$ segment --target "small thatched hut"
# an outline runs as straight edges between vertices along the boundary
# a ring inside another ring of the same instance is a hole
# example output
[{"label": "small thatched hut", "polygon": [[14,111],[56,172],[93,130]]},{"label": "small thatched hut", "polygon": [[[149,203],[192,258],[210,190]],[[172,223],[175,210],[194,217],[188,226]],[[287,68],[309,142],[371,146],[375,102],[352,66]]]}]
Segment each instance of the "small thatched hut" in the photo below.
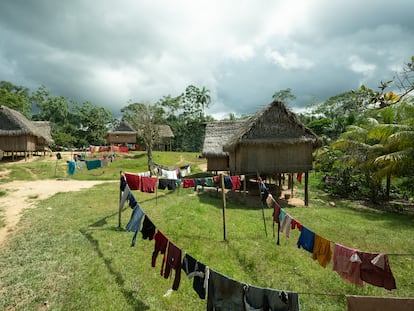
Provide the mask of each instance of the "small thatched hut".
[{"label": "small thatched hut", "polygon": [[313,132],[302,123],[294,113],[287,108],[283,102],[274,101],[247,119],[233,123],[229,121],[214,122],[206,125],[206,134],[204,144],[203,153],[207,158],[207,170],[228,170],[231,174],[240,175],[280,176],[285,173],[305,173],[305,204],[308,204],[307,188],[308,178],[308,173],[313,167],[313,151],[320,146],[320,140]]},{"label": "small thatched hut", "polygon": [[223,150],[223,145],[227,143],[234,133],[238,131],[243,124],[244,120],[234,120],[230,121],[218,121],[206,123],[205,128],[205,135],[202,153],[201,155],[207,159],[207,171],[230,171],[229,160],[229,153]]},{"label": "small thatched hut", "polygon": [[169,125],[158,125],[158,140],[156,143],[155,149],[156,149],[160,151],[172,151],[172,141],[174,137],[174,135]]},{"label": "small thatched hut", "polygon": [[117,126],[112,129],[113,130],[108,131],[106,139],[109,145],[114,144],[120,144],[124,145],[131,144],[135,144],[137,140],[137,131],[135,131],[131,125],[126,121],[121,121]]},{"label": "small thatched hut", "polygon": [[13,158],[16,153],[24,153],[25,158],[33,152],[40,150],[38,149],[44,147],[51,142],[51,136],[47,135],[39,129],[37,125],[28,120],[24,115],[17,111],[5,106],[0,106],[0,149],[7,153],[11,153]]},{"label": "small thatched hut", "polygon": [[275,101],[270,104],[247,119],[240,128],[228,141],[223,147],[223,151],[229,151],[230,171],[238,174],[241,173],[245,174],[254,173],[269,174],[293,172],[306,172],[313,169],[313,159],[312,154],[315,149],[320,146],[320,141],[317,135],[304,125],[293,112],[288,109],[283,102]]}]

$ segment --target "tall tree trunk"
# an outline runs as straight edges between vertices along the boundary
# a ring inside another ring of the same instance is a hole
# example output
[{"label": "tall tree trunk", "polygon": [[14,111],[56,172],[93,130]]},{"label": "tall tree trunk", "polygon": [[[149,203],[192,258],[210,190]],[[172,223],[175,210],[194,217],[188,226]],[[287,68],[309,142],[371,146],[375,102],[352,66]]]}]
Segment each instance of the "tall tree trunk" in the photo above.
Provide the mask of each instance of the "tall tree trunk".
[{"label": "tall tree trunk", "polygon": [[386,200],[388,201],[390,200],[390,196],[391,180],[391,174],[389,173],[387,173],[386,182]]}]

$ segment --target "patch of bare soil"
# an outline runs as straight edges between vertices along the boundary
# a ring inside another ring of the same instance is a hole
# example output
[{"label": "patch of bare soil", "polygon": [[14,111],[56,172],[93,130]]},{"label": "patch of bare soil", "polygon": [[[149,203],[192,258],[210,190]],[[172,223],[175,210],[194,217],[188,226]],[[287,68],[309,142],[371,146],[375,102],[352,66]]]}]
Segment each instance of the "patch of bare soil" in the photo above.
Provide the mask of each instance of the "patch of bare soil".
[{"label": "patch of bare soil", "polygon": [[[5,243],[8,234],[16,229],[16,227],[24,210],[35,207],[39,201],[43,200],[59,192],[65,192],[78,191],[82,189],[89,188],[100,183],[109,182],[107,181],[81,181],[65,179],[58,179],[56,180],[17,181],[1,184],[0,190],[6,192],[6,196],[0,197],[0,208],[1,216],[4,216],[6,225],[0,228],[0,247]],[[3,175],[6,171],[2,171]]]}]

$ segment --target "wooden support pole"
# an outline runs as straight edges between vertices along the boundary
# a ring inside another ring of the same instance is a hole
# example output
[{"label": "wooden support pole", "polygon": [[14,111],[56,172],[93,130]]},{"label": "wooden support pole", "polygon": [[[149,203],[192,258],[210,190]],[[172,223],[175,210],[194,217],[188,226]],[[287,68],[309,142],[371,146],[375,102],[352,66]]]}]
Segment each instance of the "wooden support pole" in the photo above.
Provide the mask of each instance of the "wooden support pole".
[{"label": "wooden support pole", "polygon": [[259,190],[260,202],[261,202],[262,214],[262,215],[264,226],[266,238],[268,236],[267,234],[267,230],[265,218],[264,209],[264,205],[262,199],[262,182],[264,186],[264,183],[261,178],[258,172],[257,173],[257,178]]},{"label": "wooden support pole", "polygon": [[223,238],[225,242],[226,240],[226,212],[225,214],[226,206],[225,188],[224,181],[224,175],[222,174],[220,174],[221,183],[222,195],[223,209],[222,207],[223,221]]},{"label": "wooden support pole", "polygon": [[309,204],[308,186],[308,174],[309,174],[307,170],[305,173],[305,180],[304,199],[305,203],[304,201],[305,206],[308,206]]}]

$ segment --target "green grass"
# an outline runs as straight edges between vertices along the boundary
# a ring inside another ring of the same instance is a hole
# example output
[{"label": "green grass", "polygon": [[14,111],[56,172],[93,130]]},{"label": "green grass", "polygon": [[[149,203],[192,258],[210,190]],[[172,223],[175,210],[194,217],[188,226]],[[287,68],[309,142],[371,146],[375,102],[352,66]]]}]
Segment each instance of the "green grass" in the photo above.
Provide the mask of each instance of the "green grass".
[{"label": "green grass", "polygon": [[[37,208],[26,211],[18,225],[19,230],[11,234],[9,241],[0,254],[0,309],[31,310],[44,309],[46,303],[51,310],[205,310],[206,301],[200,300],[192,288],[192,284],[183,273],[179,290],[168,297],[162,297],[172,283],[172,279],[165,280],[160,276],[161,256],[157,261],[157,268],[152,268],[150,264],[154,243],[138,236],[136,247],[129,247],[133,234],[124,230],[132,211],[127,206],[122,214],[122,229],[118,228],[118,204],[119,188],[117,184],[109,183],[75,193],[60,193],[40,203]],[[282,234],[279,247],[272,236],[271,219],[271,209],[264,209],[268,235],[265,236],[261,209],[259,199],[257,206],[245,206],[233,200],[227,201],[226,218],[227,241],[223,242],[222,198],[209,190],[196,195],[192,189],[181,189],[173,192],[160,189],[157,200],[155,195],[134,191],[135,196],[145,212],[157,226],[161,230],[182,249],[213,269],[237,280],[258,286],[295,291],[299,292],[302,310],[346,310],[345,294],[402,297],[412,296],[414,273],[414,256],[390,256],[391,267],[397,282],[397,290],[389,291],[366,284],[364,288],[356,287],[343,281],[332,269],[332,264],[325,269],[311,259],[311,254],[296,246],[298,231],[292,231],[289,239]],[[414,242],[411,238],[414,232],[413,217],[368,209],[351,202],[336,201],[336,207],[330,207],[320,201],[324,197],[311,189],[309,208],[286,208],[287,212],[317,233],[333,241],[365,251],[405,254],[412,253]],[[170,155],[165,154],[159,163],[166,161]],[[137,162],[138,172],[142,168]],[[122,167],[116,167],[113,174],[117,171]],[[77,178],[87,179],[86,175]]]}]

